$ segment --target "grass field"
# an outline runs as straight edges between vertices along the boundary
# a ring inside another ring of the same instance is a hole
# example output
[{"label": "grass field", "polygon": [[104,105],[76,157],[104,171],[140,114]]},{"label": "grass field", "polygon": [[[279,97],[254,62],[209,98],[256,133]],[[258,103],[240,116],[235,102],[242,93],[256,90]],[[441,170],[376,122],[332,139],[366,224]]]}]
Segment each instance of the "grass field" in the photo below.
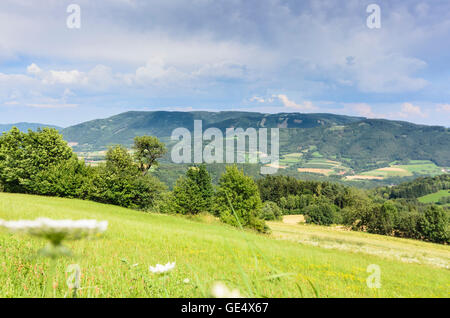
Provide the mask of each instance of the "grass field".
[{"label": "grass field", "polygon": [[[109,221],[109,228],[102,238],[66,243],[76,256],[58,260],[56,277],[52,292],[55,297],[63,297],[68,295],[66,267],[71,264],[79,264],[82,273],[79,297],[207,297],[211,287],[215,281],[225,282],[230,288],[238,288],[243,296],[254,297],[448,297],[450,290],[450,277],[448,267],[450,247],[415,241],[391,238],[305,225],[270,223],[273,233],[270,237],[232,228],[219,223],[209,216],[196,219],[143,213],[118,207],[77,200],[0,193],[0,219],[33,219],[44,216],[56,219],[73,219],[90,218]],[[41,297],[46,284],[49,266],[48,259],[36,258],[36,251],[45,245],[43,241],[29,237],[0,232],[0,297]],[[366,279],[370,274],[365,270],[372,263],[381,267],[381,289],[367,288]],[[163,264],[176,261],[176,268],[166,277],[153,276],[148,269],[149,265]],[[412,263],[408,258],[417,257],[418,262]],[[391,254],[377,251],[394,250]],[[395,253],[405,258],[396,258]],[[330,244],[347,246],[329,246]]]},{"label": "grass field", "polygon": [[418,198],[419,201],[423,203],[434,203],[438,202],[441,198],[450,196],[450,190],[443,190]]},{"label": "grass field", "polygon": [[386,178],[393,177],[404,177],[413,176],[414,174],[430,176],[435,176],[444,173],[443,168],[436,166],[433,162],[425,160],[412,160],[406,165],[397,164],[394,162],[388,167],[382,168],[361,173],[360,176],[369,176]]}]

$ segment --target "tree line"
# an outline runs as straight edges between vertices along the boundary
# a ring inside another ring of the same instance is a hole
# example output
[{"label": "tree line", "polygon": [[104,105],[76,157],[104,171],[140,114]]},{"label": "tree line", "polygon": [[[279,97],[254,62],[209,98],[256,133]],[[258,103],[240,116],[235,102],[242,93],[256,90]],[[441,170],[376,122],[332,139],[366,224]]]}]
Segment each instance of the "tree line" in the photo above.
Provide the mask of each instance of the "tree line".
[{"label": "tree line", "polygon": [[89,166],[79,159],[55,129],[46,128],[36,131],[21,132],[16,128],[0,136],[0,191],[84,199],[147,211],[188,215],[211,213],[225,223],[238,227],[249,228],[265,233],[269,231],[266,220],[280,220],[284,214],[304,214],[307,223],[323,225],[341,224],[355,230],[385,235],[411,238],[446,244],[450,243],[448,209],[432,204],[424,205],[410,197],[430,193],[449,187],[449,175],[432,178],[421,178],[409,183],[390,188],[386,187],[368,191],[331,182],[302,180],[287,176],[266,176],[255,181],[235,165],[226,167],[214,186],[205,165],[192,166],[178,179],[171,192],[155,175],[154,170],[159,160],[166,152],[165,145],[155,137],[149,136],[135,137],[132,154],[122,146],[113,146],[108,149],[104,163],[94,166]]}]

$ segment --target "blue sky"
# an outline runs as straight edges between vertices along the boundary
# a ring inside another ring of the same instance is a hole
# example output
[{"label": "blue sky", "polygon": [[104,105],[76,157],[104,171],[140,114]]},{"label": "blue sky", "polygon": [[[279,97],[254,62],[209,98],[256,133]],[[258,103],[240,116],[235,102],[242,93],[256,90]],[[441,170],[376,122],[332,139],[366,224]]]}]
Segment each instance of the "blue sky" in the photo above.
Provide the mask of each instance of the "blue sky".
[{"label": "blue sky", "polygon": [[[323,112],[402,120],[418,123],[450,126],[450,2],[446,0],[423,1],[297,0],[69,0],[2,0],[0,4],[0,123],[37,122],[66,126],[131,110],[243,110],[265,112]],[[67,29],[67,6],[74,3],[81,7],[81,29]],[[381,9],[381,29],[367,28],[367,6],[375,2]]]}]

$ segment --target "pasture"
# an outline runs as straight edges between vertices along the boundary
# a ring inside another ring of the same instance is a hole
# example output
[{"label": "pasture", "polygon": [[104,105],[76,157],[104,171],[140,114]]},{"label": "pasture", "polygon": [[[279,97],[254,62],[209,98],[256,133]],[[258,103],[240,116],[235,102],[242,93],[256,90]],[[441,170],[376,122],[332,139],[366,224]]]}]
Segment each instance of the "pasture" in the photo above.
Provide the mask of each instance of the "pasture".
[{"label": "pasture", "polygon": [[[51,292],[54,297],[71,297],[66,281],[71,275],[66,272],[70,264],[78,264],[81,270],[81,287],[78,291],[77,297],[209,297],[213,283],[221,281],[231,288],[237,288],[243,296],[250,297],[448,297],[450,289],[450,277],[448,270],[450,251],[447,246],[312,226],[273,222],[269,224],[273,231],[271,235],[261,235],[223,225],[210,216],[200,216],[191,218],[145,213],[113,206],[78,200],[0,193],[0,218],[8,220],[27,219],[46,217],[57,219],[88,219],[107,220],[110,228],[98,239],[67,242],[66,246],[73,251],[73,257],[58,258]],[[49,259],[37,257],[36,252],[46,244],[41,240],[0,230],[0,297],[41,297],[49,277]],[[377,264],[381,270],[381,289],[368,288],[366,281],[370,274],[366,271],[370,264]],[[158,276],[149,272],[149,266],[177,262],[174,270],[165,276]],[[396,256],[386,252],[372,252],[394,249]],[[343,249],[332,244],[349,246]],[[404,260],[409,259],[417,258],[418,262]]]}]

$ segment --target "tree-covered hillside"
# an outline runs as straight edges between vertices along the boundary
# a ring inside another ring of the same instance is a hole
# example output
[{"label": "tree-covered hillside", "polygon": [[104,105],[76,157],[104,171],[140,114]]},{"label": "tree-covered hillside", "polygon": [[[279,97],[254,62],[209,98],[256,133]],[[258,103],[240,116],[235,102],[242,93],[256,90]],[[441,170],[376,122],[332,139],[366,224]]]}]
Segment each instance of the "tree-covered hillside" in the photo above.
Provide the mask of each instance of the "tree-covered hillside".
[{"label": "tree-covered hillside", "polygon": [[53,125],[44,124],[36,123],[31,123],[21,122],[23,123],[7,124],[0,124],[0,133],[6,132],[11,130],[13,127],[17,127],[19,130],[24,132],[28,131],[28,129],[35,131],[39,128],[43,128],[47,127],[56,129],[60,130],[63,128]]},{"label": "tree-covered hillside", "polygon": [[168,139],[171,135],[173,130],[180,127],[186,128],[192,131],[194,127],[194,120],[203,120],[203,129],[214,127],[225,131],[226,128],[235,127],[246,128],[250,127],[257,128],[302,128],[323,127],[348,124],[359,121],[363,118],[326,114],[267,114],[247,112],[175,112],[157,111],[155,112],[127,112],[105,119],[100,119],[87,122],[64,129],[62,132],[66,140],[79,143],[78,148],[84,150],[97,150],[102,149],[111,144],[122,144],[127,146],[133,144],[133,138],[138,135],[152,135],[162,139]]},{"label": "tree-covered hillside", "polygon": [[[211,126],[224,130],[231,127],[280,128],[280,154],[303,152],[303,158],[307,158],[315,152],[326,158],[344,162],[346,166],[358,171],[372,169],[385,166],[394,161],[405,162],[409,160],[430,160],[440,167],[450,167],[450,133],[448,128],[433,126],[416,125],[411,123],[378,119],[369,119],[329,114],[306,114],[294,113],[268,114],[244,112],[128,112],[105,119],[94,120],[64,129],[62,133],[67,141],[77,143],[75,151],[88,151],[105,150],[109,145],[120,144],[131,147],[134,136],[145,135],[153,135],[168,143],[173,130],[182,127],[193,130],[194,120],[203,120],[203,131]],[[314,151],[305,151],[314,147]]]}]

